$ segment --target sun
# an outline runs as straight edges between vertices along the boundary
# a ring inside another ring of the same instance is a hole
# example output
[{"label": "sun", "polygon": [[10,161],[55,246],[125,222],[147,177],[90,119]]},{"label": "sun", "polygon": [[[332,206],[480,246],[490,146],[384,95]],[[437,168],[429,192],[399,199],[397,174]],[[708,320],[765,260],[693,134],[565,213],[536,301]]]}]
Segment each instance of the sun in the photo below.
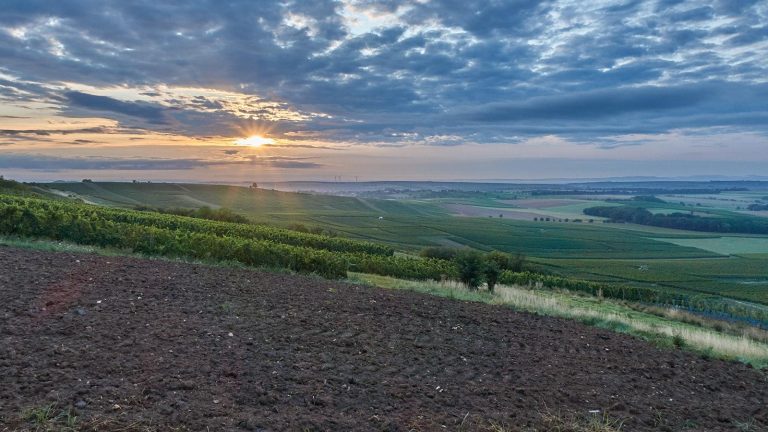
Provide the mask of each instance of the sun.
[{"label": "sun", "polygon": [[259,135],[254,135],[244,138],[236,139],[235,144],[243,146],[258,147],[267,144],[273,144],[275,143],[274,139],[266,137]]}]

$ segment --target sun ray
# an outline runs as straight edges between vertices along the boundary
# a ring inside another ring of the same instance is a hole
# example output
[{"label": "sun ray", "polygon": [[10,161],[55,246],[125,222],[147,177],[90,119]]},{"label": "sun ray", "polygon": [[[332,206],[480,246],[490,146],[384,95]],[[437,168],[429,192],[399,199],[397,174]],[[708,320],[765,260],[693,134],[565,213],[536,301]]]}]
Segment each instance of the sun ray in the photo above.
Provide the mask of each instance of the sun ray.
[{"label": "sun ray", "polygon": [[274,144],[275,140],[271,138],[266,137],[259,135],[253,135],[243,138],[237,139],[233,142],[238,145],[242,146],[259,147],[266,144]]}]

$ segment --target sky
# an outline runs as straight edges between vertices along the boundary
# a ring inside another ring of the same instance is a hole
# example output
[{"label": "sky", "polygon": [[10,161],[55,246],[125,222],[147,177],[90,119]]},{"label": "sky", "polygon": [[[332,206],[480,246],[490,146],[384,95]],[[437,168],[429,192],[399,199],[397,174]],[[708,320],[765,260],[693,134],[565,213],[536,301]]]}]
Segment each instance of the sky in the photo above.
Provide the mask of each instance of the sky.
[{"label": "sky", "polygon": [[95,179],[212,182],[312,180],[412,180],[586,178],[629,176],[735,176],[768,175],[768,0],[542,0],[315,0],[311,1],[3,0],[0,16],[0,175],[26,181]]}]

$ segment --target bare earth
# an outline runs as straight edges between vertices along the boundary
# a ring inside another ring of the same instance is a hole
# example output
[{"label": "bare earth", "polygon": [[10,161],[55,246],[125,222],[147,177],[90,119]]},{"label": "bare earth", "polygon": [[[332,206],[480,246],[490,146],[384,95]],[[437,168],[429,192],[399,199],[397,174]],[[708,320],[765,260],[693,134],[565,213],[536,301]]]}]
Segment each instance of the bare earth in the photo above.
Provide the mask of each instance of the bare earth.
[{"label": "bare earth", "polygon": [[768,382],[765,375],[742,364],[706,359],[686,352],[657,349],[639,340],[565,320],[520,313],[504,307],[454,301],[412,293],[363,287],[305,277],[150,260],[0,248],[0,424],[0,430],[32,430],[32,423],[17,420],[24,409],[55,402],[59,408],[74,408],[81,429],[112,430],[192,430],[484,430],[494,421],[515,430],[532,430],[543,425],[542,413],[571,413],[582,418],[595,409],[625,420],[624,431],[690,430],[707,431],[739,430],[736,422],[751,422],[752,430],[768,429]]},{"label": "bare earth", "polygon": [[502,200],[501,202],[525,208],[542,209],[583,203],[585,200],[565,199],[527,199],[523,200]]},{"label": "bare earth", "polygon": [[446,204],[442,206],[455,214],[453,215],[468,217],[497,217],[501,214],[505,218],[515,220],[533,220],[533,218],[546,217],[548,216],[522,210],[518,211],[513,209],[480,207],[466,204]]}]

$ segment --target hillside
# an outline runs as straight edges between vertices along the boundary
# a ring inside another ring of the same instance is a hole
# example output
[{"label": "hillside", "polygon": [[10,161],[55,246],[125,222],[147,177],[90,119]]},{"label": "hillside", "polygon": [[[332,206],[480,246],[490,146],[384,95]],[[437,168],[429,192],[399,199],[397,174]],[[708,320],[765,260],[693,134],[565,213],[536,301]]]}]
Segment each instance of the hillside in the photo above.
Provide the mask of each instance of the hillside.
[{"label": "hillside", "polygon": [[72,193],[96,203],[121,207],[132,207],[138,205],[161,207],[197,208],[203,206],[208,206],[213,208],[224,207],[239,211],[254,217],[272,216],[279,221],[303,216],[345,214],[374,215],[417,215],[434,214],[437,210],[393,201],[360,199],[356,198],[293,192],[284,192],[268,189],[206,184],[143,183],[95,182],[80,182],[78,183],[48,183],[45,187]]},{"label": "hillside", "polygon": [[127,258],[0,248],[0,301],[4,305],[0,333],[5,351],[0,366],[6,384],[0,390],[0,421],[12,430],[43,425],[58,430],[70,423],[77,430],[164,430],[172,426],[187,430],[439,430],[574,430],[577,425],[623,426],[625,431],[690,430],[725,431],[747,424],[757,431],[768,426],[766,376],[741,364],[707,359],[685,352],[659,349],[633,338],[569,321],[515,312],[507,308],[319,280],[315,278]]},{"label": "hillside", "polygon": [[[698,295],[721,295],[744,301],[768,304],[768,281],[764,270],[768,264],[768,236],[723,234],[686,231],[631,224],[589,222],[581,211],[595,205],[620,205],[599,195],[530,196],[525,199],[492,199],[480,192],[455,198],[385,200],[285,192],[230,186],[151,183],[85,183],[50,183],[43,186],[58,189],[62,194],[73,193],[86,201],[127,208],[142,205],[153,207],[181,207],[220,206],[231,209],[259,223],[285,227],[297,224],[334,232],[340,236],[383,244],[410,254],[431,246],[468,247],[484,251],[496,250],[526,254],[538,270],[562,276]],[[766,194],[758,191],[725,194],[663,195],[665,202],[656,204],[676,209],[686,208],[721,215]],[[533,193],[545,186],[518,185],[513,195],[524,193],[523,186]],[[692,185],[672,181],[664,190],[673,191]],[[471,218],[454,215],[447,210],[458,206]],[[632,192],[645,191],[641,183],[632,184]],[[686,201],[686,207],[669,202]]]}]

